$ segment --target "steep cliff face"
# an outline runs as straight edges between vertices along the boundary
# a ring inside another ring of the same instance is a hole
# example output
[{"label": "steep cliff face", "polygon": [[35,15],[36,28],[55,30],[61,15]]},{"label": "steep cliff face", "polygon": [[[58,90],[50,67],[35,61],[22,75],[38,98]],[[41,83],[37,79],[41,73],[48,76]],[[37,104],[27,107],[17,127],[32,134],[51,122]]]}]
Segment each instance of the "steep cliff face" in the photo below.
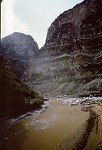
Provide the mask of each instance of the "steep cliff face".
[{"label": "steep cliff face", "polygon": [[87,53],[92,53],[92,54],[100,50],[101,50],[102,46],[101,47],[102,37],[102,1],[100,0],[86,0],[79,4],[74,7],[74,8],[64,12],[53,22],[48,30],[45,46],[44,46],[43,50],[46,50],[50,53],[66,52],[71,54],[74,53],[84,52]]},{"label": "steep cliff face", "polygon": [[1,44],[0,55],[8,61],[8,65],[15,73],[18,77],[22,78],[26,70],[30,68],[31,64],[31,62],[35,59],[33,58],[37,57],[39,49],[37,44],[34,40],[30,35],[26,35],[22,33],[16,32],[12,34],[6,37],[5,37],[1,40]]},{"label": "steep cliff face", "polygon": [[39,91],[39,89],[43,93],[56,94],[54,95],[63,94],[71,94],[88,95],[92,94],[97,95],[101,95],[102,93],[102,0],[84,0],[83,2],[75,6],[74,8],[64,12],[52,23],[48,30],[46,41],[44,47],[41,48],[41,58],[39,58],[36,62],[36,71],[37,81],[34,83],[29,83],[35,88]]}]

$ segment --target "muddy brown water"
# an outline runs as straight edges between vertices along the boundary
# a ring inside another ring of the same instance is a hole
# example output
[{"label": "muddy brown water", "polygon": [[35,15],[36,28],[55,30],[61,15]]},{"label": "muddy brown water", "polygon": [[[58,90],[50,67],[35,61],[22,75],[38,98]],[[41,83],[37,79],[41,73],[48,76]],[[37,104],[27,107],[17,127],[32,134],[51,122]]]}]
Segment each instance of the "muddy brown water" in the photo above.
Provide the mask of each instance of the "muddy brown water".
[{"label": "muddy brown water", "polygon": [[44,112],[40,113],[37,111],[33,113],[27,117],[23,119],[8,130],[2,134],[0,142],[0,149],[5,150],[52,150],[55,146],[57,144],[66,136],[79,127],[88,119],[89,115],[89,113],[87,112],[82,112],[78,106],[69,106],[66,104],[64,104],[62,100],[60,101],[56,101],[56,99],[50,99],[50,101],[48,103],[48,107]]}]

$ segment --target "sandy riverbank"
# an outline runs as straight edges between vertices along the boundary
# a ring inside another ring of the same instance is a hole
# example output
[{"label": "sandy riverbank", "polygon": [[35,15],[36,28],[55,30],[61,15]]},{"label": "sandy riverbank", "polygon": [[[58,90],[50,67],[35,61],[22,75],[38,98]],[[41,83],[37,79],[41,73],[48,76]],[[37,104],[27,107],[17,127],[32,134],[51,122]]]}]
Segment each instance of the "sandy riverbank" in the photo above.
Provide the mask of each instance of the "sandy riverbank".
[{"label": "sandy riverbank", "polygon": [[90,149],[95,150],[102,150],[102,104],[99,106],[97,105],[91,110],[95,113],[96,117],[94,121],[94,125],[90,133],[89,137],[85,146],[83,150],[92,150]]},{"label": "sandy riverbank", "polygon": [[83,150],[81,149],[86,150],[102,150],[102,106],[95,105],[95,107],[89,111],[90,115],[89,119],[83,124],[78,128],[75,130],[70,134],[66,135],[66,138],[65,136],[61,142],[60,140],[60,143],[55,146],[54,150]]}]

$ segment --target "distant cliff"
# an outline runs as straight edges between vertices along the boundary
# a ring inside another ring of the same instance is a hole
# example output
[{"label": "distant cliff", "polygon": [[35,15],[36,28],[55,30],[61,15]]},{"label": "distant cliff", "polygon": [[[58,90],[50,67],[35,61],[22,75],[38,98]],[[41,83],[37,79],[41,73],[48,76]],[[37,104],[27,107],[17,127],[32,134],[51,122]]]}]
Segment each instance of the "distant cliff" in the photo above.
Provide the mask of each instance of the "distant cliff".
[{"label": "distant cliff", "polygon": [[1,45],[3,49],[2,48],[2,53],[9,57],[10,56],[12,57],[14,55],[18,55],[22,57],[22,59],[27,60],[33,57],[34,59],[34,56],[37,56],[39,50],[38,45],[30,35],[26,35],[22,33],[16,32],[14,32],[14,33],[5,37],[1,40]]},{"label": "distant cliff", "polygon": [[22,77],[27,70],[28,69],[30,68],[31,64],[31,62],[35,59],[33,58],[37,57],[39,50],[38,45],[30,35],[26,35],[22,33],[16,32],[12,34],[5,37],[1,40],[1,46],[0,55],[8,61],[8,64],[18,77],[22,78]]}]

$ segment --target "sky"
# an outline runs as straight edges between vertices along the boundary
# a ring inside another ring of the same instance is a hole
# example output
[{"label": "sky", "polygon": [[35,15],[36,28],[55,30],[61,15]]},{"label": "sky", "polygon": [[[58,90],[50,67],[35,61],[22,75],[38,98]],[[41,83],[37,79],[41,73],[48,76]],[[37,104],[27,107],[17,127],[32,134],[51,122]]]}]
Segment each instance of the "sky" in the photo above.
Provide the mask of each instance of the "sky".
[{"label": "sky", "polygon": [[76,5],[77,4],[83,1],[81,0],[2,0],[1,7],[1,36],[2,38],[14,32],[20,32],[22,33],[31,35],[38,44],[40,48],[41,47],[44,45],[47,33],[47,29],[49,28],[51,24],[60,14]]}]

